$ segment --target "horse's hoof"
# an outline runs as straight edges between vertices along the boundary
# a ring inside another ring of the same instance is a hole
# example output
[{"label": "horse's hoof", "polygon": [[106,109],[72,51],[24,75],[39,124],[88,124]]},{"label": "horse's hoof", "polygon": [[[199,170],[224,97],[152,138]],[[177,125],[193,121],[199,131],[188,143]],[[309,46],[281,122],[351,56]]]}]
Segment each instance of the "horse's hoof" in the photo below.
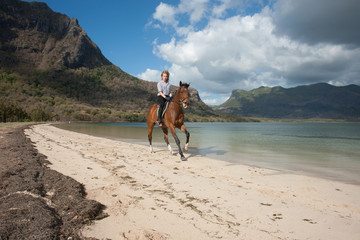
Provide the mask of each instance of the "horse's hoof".
[{"label": "horse's hoof", "polygon": [[182,161],[186,161],[186,159],[183,155],[181,158]]},{"label": "horse's hoof", "polygon": [[184,147],[183,152],[188,152],[188,149],[185,149]]}]

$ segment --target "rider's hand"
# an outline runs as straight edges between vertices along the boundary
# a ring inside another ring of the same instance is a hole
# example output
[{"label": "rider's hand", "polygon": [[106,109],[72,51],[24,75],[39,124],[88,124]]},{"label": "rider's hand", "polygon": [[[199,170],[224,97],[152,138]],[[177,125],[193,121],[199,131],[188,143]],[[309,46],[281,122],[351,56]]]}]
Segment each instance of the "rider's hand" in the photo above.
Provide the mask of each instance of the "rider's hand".
[{"label": "rider's hand", "polygon": [[172,99],[169,97],[164,98],[167,100],[165,101],[170,101]]}]

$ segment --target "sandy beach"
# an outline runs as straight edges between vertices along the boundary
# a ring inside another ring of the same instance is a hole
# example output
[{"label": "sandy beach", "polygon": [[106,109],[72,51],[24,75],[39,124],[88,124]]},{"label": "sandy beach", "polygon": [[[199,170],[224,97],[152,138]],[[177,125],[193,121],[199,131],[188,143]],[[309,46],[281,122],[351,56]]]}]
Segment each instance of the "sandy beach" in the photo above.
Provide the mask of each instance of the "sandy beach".
[{"label": "sandy beach", "polygon": [[360,186],[323,179],[230,163],[185,153],[186,161],[181,161],[177,154],[171,155],[164,145],[164,149],[154,149],[156,153],[150,153],[149,147],[81,134],[60,129],[50,125],[44,124],[33,126],[24,133],[33,141],[39,153],[44,154],[51,163],[49,167],[84,184],[88,199],[95,200],[106,206],[105,211],[109,216],[83,228],[81,234],[85,237],[103,239],[254,239],[360,239]]}]

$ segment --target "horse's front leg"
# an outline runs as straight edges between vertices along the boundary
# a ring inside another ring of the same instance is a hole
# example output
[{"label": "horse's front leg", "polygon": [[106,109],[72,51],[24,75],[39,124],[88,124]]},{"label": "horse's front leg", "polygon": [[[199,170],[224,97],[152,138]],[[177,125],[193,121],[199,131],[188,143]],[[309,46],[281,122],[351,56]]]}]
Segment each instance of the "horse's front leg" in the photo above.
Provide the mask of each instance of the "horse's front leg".
[{"label": "horse's front leg", "polygon": [[185,125],[183,124],[180,129],[180,130],[186,134],[186,143],[184,148],[184,152],[187,152],[188,151],[188,147],[189,143],[190,134],[186,129]]},{"label": "horse's front leg", "polygon": [[180,156],[182,161],[186,160],[184,154],[183,156],[183,152],[180,146],[180,141],[176,134],[175,127],[173,126],[171,126],[169,127],[172,134],[178,147]]},{"label": "horse's front leg", "polygon": [[168,129],[165,127],[162,128],[164,135],[164,139],[167,145],[168,149],[169,150],[172,155],[173,153],[172,149],[169,143],[168,136]]},{"label": "horse's front leg", "polygon": [[152,140],[152,134],[154,126],[154,125],[153,123],[149,123],[148,121],[148,138],[150,146],[150,151],[151,153],[155,152],[153,151]]}]

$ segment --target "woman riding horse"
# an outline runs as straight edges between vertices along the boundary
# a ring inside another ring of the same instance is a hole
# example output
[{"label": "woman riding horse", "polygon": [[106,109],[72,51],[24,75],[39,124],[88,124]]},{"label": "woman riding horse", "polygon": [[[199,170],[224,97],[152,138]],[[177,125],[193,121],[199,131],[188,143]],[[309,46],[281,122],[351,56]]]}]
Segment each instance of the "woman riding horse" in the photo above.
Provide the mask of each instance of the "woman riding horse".
[{"label": "woman riding horse", "polygon": [[157,93],[158,99],[159,108],[158,113],[158,119],[156,123],[161,127],[162,125],[162,115],[166,101],[168,101],[171,99],[172,95],[171,90],[171,86],[169,82],[170,73],[166,70],[161,73],[161,81],[157,83],[158,95]]},{"label": "woman riding horse", "polygon": [[[170,100],[167,108],[163,118],[163,123],[161,127],[164,134],[164,139],[166,143],[171,154],[173,153],[170,145],[168,139],[168,127],[172,134],[178,147],[181,160],[185,160],[182,150],[180,146],[180,141],[176,134],[175,128],[179,129],[186,134],[186,143],[184,148],[184,152],[187,152],[189,143],[190,133],[186,129],[184,122],[184,118],[183,107],[187,108],[190,102],[189,97],[189,89],[188,91],[189,84],[184,83],[184,85],[180,80],[180,88],[176,92],[172,100]],[[157,113],[158,105],[154,104],[149,110],[147,115],[148,137],[150,145],[150,151],[153,152],[152,141],[152,132],[158,117],[157,118]],[[159,114],[163,114],[160,111]]]}]

